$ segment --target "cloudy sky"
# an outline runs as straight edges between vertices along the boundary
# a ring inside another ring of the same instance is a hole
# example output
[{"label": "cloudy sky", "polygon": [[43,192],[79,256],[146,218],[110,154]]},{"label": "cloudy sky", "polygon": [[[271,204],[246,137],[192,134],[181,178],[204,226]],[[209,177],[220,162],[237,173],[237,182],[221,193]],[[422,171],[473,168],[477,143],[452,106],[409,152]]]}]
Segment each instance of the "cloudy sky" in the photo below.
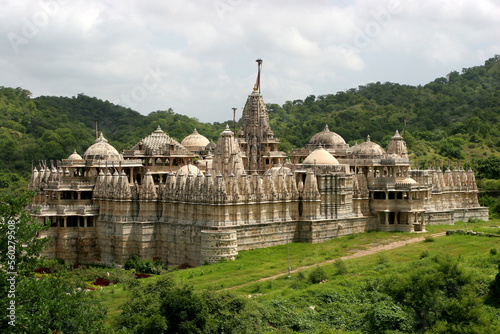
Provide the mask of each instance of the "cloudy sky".
[{"label": "cloudy sky", "polygon": [[82,93],[129,107],[144,114],[170,108],[176,112],[208,122],[232,119],[232,107],[238,107],[239,114],[255,82],[258,57],[263,59],[261,86],[265,102],[282,104],[286,101],[345,90],[374,81],[387,81],[414,85],[425,84],[452,71],[483,64],[485,60],[500,52],[500,0],[423,0],[417,1],[395,0],[320,0],[314,1],[292,0],[200,0],[154,1],[124,0],[120,1],[68,0],[0,0],[0,86],[19,87],[30,90],[35,95],[73,96]]}]

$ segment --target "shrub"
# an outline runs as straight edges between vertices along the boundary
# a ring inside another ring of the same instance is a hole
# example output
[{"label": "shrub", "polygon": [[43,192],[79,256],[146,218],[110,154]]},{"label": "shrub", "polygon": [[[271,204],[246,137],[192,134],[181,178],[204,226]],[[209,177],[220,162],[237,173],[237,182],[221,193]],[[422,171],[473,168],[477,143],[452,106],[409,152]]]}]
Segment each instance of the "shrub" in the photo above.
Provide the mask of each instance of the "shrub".
[{"label": "shrub", "polygon": [[324,270],[321,266],[317,266],[309,273],[308,278],[308,279],[312,284],[316,284],[327,279],[328,278]]},{"label": "shrub", "polygon": [[500,306],[500,263],[498,266],[498,271],[499,271],[496,275],[494,280],[491,283],[489,289],[489,299],[492,304],[498,306]]},{"label": "shrub", "polygon": [[467,222],[470,224],[479,223],[483,222],[483,220],[475,218],[470,217]]},{"label": "shrub", "polygon": [[305,279],[305,275],[302,271],[298,271],[296,277],[298,280],[303,280]]},{"label": "shrub", "polygon": [[423,251],[420,255],[420,259],[423,259],[429,256],[429,252],[427,250]]},{"label": "shrub", "polygon": [[386,254],[384,253],[379,253],[377,256],[377,264],[375,268],[373,269],[376,271],[380,271],[385,269],[391,266],[390,260]]},{"label": "shrub", "polygon": [[153,274],[161,274],[167,269],[166,265],[163,265],[159,259],[153,261],[149,259],[145,260],[140,259],[137,255],[133,255],[125,261],[124,266],[126,270],[134,269],[139,272]]},{"label": "shrub", "polygon": [[433,242],[435,241],[433,237],[431,236],[425,236],[424,241],[425,242]]},{"label": "shrub", "polygon": [[388,257],[385,253],[379,253],[377,256],[377,264],[380,265],[384,265],[389,263],[390,261]]},{"label": "shrub", "polygon": [[491,250],[490,248],[490,255],[494,256],[495,255],[497,254],[497,249],[496,248],[492,248]]},{"label": "shrub", "polygon": [[342,275],[346,273],[347,273],[347,268],[344,261],[343,261],[339,258],[334,262],[334,266],[336,270],[335,273],[335,275]]},{"label": "shrub", "polygon": [[411,315],[407,313],[397,304],[391,301],[380,301],[380,302],[372,304],[366,315],[366,320],[370,333],[385,333],[394,331],[397,332],[411,332],[413,328],[412,319]]}]

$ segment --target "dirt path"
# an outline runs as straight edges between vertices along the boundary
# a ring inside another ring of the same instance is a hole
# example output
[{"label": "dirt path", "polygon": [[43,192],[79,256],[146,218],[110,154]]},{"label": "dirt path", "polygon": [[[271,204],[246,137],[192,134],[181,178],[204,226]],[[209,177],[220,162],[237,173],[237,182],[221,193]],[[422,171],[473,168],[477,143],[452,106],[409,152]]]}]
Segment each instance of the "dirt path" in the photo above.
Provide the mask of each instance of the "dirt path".
[{"label": "dirt path", "polygon": [[[374,254],[384,251],[394,249],[408,244],[420,242],[424,241],[426,237],[417,237],[419,238],[414,238],[395,242],[383,245],[370,247],[370,248],[365,250],[361,250],[349,255],[339,258],[342,260],[347,260]],[[283,276],[287,275],[287,273],[282,273],[280,274],[263,278],[256,281],[250,282],[240,285],[224,289],[222,290],[230,290],[240,288],[255,283],[276,279]],[[317,266],[326,264],[333,263],[339,259],[334,259],[325,261],[311,265],[307,266],[300,267],[290,271],[290,273],[295,273],[299,271]],[[439,237],[444,236],[447,232],[439,232],[441,233],[432,234],[431,237]]]}]

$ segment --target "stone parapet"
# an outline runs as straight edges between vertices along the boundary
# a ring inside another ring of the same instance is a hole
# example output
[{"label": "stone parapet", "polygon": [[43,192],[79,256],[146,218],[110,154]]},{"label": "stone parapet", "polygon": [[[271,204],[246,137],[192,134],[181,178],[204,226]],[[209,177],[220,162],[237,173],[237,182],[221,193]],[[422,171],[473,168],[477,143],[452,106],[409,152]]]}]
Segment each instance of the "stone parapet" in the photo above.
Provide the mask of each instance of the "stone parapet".
[{"label": "stone parapet", "polygon": [[40,216],[53,216],[57,215],[66,216],[76,215],[81,216],[95,216],[99,215],[99,205],[40,205],[38,206],[32,206],[31,209],[33,215]]}]

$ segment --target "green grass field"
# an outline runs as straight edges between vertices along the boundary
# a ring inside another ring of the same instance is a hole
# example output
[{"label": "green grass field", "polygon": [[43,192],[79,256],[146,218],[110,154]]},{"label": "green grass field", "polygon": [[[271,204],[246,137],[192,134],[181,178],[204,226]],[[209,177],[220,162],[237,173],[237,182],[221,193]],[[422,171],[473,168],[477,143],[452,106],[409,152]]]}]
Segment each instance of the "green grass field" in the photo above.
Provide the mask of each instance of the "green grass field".
[{"label": "green grass field", "polygon": [[[287,278],[287,260],[286,245],[240,252],[235,261],[227,261],[184,270],[172,271],[178,282],[193,286],[195,291],[211,290],[218,291],[230,288],[233,293],[245,296],[249,295],[261,302],[270,301],[276,298],[292,297],[301,291],[309,289],[318,289],[318,285],[311,285],[306,281],[312,272],[317,269],[315,265],[327,261],[331,261],[321,266],[323,273],[328,280],[323,287],[345,286],[356,282],[410,270],[419,259],[437,255],[458,257],[462,263],[486,280],[492,280],[497,272],[497,267],[500,257],[493,249],[500,251],[500,239],[482,236],[458,235],[429,238],[430,240],[409,244],[387,251],[348,260],[331,262],[360,250],[404,240],[426,236],[452,229],[456,230],[464,228],[464,222],[458,222],[454,225],[427,226],[427,233],[371,232],[352,235],[331,240],[320,244],[289,243],[291,270],[309,266],[313,267],[299,270]],[[129,300],[129,293],[124,284],[119,283],[91,293],[108,309],[107,324],[112,327],[121,311],[121,307]],[[499,233],[499,220],[495,221],[467,223],[467,230],[489,233]],[[159,277],[154,275],[149,278],[139,280],[141,285],[154,281]],[[258,282],[258,280],[281,274],[285,274],[275,279]],[[343,274],[338,274],[340,266]]]}]

